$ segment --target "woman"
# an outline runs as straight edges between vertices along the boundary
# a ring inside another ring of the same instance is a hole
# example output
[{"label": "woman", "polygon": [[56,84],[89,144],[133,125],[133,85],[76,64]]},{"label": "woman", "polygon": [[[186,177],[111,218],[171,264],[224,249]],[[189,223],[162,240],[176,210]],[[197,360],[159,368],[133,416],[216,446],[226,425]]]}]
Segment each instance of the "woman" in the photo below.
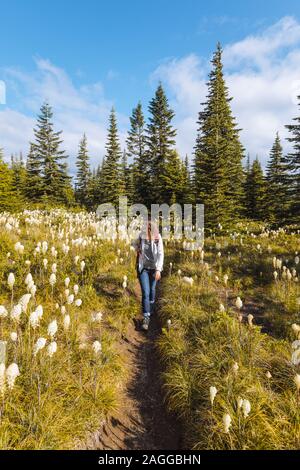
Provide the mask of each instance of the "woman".
[{"label": "woman", "polygon": [[137,252],[137,273],[142,292],[142,307],[143,317],[142,329],[147,331],[149,327],[150,317],[153,312],[154,307],[157,282],[161,279],[161,273],[163,268],[164,252],[162,238],[156,225],[150,221],[146,225],[146,229],[142,231],[138,239],[135,243],[135,247]]}]

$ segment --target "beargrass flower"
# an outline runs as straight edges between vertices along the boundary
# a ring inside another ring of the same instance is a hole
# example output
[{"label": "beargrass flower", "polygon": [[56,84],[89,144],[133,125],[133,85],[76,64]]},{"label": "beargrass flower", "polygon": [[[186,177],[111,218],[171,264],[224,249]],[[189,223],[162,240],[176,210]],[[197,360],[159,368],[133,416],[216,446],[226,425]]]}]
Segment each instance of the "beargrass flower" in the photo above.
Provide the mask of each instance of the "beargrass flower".
[{"label": "beargrass flower", "polygon": [[33,354],[36,356],[38,352],[44,348],[46,344],[47,340],[45,338],[41,337],[36,341],[36,342],[33,349]]},{"label": "beargrass flower", "polygon": [[224,432],[227,433],[229,432],[229,429],[231,425],[232,420],[229,414],[224,414],[223,417]]},{"label": "beargrass flower", "polygon": [[101,344],[98,340],[94,341],[92,347],[95,355],[97,355],[101,352],[102,348]]},{"label": "beargrass flower", "polygon": [[251,405],[249,401],[250,400],[244,399],[246,400],[243,400],[242,408],[243,412],[245,418],[247,418],[251,410]]},{"label": "beargrass flower", "polygon": [[0,318],[4,318],[7,317],[8,313],[7,309],[4,306],[0,305]]},{"label": "beargrass flower", "polygon": [[52,338],[54,337],[57,332],[58,329],[57,322],[58,321],[54,320],[49,323],[47,331],[49,336]]},{"label": "beargrass flower", "polygon": [[217,392],[217,388],[214,386],[210,386],[209,392],[210,394],[210,401],[212,406],[213,406],[214,400],[216,396]]},{"label": "beargrass flower", "polygon": [[12,390],[14,387],[15,381],[16,379],[20,374],[18,366],[16,363],[11,363],[6,370],[6,379],[7,385],[9,390]]},{"label": "beargrass flower", "polygon": [[8,279],[7,282],[10,289],[12,290],[14,286],[15,282],[15,277],[13,273],[12,272],[8,275]]},{"label": "beargrass flower", "polygon": [[68,331],[70,326],[71,321],[70,319],[70,315],[68,314],[66,315],[64,315],[63,322],[63,326],[65,331]]},{"label": "beargrass flower", "polygon": [[47,348],[47,355],[51,358],[57,350],[57,343],[54,341],[50,343]]}]

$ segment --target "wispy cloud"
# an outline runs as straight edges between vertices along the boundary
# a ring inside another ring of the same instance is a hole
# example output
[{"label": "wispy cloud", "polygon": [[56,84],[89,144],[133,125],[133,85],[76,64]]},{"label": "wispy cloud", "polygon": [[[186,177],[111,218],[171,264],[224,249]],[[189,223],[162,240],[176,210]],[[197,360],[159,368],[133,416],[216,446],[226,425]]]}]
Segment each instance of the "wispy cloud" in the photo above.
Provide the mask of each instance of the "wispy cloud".
[{"label": "wispy cloud", "polygon": [[[105,152],[106,129],[108,122],[108,116],[113,103],[104,96],[103,86],[101,82],[76,86],[68,75],[63,69],[56,66],[48,60],[40,58],[35,60],[36,66],[34,73],[26,73],[15,68],[6,68],[4,72],[7,85],[15,94],[22,112],[15,111],[8,106],[3,109],[0,113],[1,140],[0,145],[4,147],[5,154],[28,150],[28,143],[33,137],[32,127],[36,124],[33,116],[37,114],[42,103],[46,100],[50,103],[54,111],[55,128],[63,131],[64,147],[70,156],[70,166],[73,171],[79,141],[84,131],[87,135],[93,165],[99,164]],[[121,130],[121,140],[124,145],[125,135],[124,130]],[[119,115],[120,121],[123,125],[126,116]]]},{"label": "wispy cloud", "polygon": [[[285,126],[298,113],[296,96],[300,93],[300,24],[294,17],[284,17],[280,21],[256,34],[249,36],[238,42],[224,45],[224,61],[226,80],[233,100],[232,107],[242,131],[241,136],[244,146],[254,157],[257,153],[264,164],[277,130],[283,138],[287,135]],[[0,146],[4,148],[8,157],[11,152],[27,151],[28,143],[33,137],[32,131],[41,103],[47,99],[53,107],[55,115],[55,126],[57,130],[63,129],[64,146],[70,156],[71,167],[73,170],[79,140],[83,132],[87,133],[93,165],[99,163],[105,151],[107,120],[112,103],[105,95],[103,84],[99,82],[77,86],[64,69],[43,58],[36,58],[34,72],[30,73],[14,68],[5,68],[5,78],[7,87],[14,96],[19,106],[15,109],[9,104],[0,111]],[[167,86],[171,104],[176,111],[177,143],[180,153],[191,155],[196,135],[196,123],[201,104],[205,100],[207,92],[206,82],[210,66],[209,58],[191,54],[183,57],[165,59],[152,74],[151,79],[161,79]],[[124,145],[128,123],[128,116],[118,114],[122,144]],[[230,21],[225,18],[218,21]]]},{"label": "wispy cloud", "polygon": [[[289,123],[297,113],[296,98],[300,91],[300,24],[293,17],[284,17],[275,24],[258,34],[247,37],[242,41],[227,45],[224,49],[224,62],[226,79],[231,95],[235,98],[232,102],[233,110],[238,119],[239,124],[243,129],[241,136],[244,146],[254,157],[257,153],[263,163],[265,163],[276,132],[280,131],[282,138],[286,136],[285,124]],[[204,101],[207,93],[206,83],[209,64],[206,58],[201,58],[193,54],[185,57],[169,60],[158,67],[154,73],[155,78],[160,78],[168,87],[177,116],[176,123],[178,130],[178,143],[181,153],[190,153],[195,141],[196,127],[195,123],[200,107],[200,103]]]}]

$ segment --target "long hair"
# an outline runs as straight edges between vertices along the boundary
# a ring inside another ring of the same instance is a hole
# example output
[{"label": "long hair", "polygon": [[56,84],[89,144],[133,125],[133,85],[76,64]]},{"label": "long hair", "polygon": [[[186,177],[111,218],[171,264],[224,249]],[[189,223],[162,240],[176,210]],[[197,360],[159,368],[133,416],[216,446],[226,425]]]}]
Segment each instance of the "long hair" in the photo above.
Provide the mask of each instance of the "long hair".
[{"label": "long hair", "polygon": [[160,240],[159,239],[159,231],[158,227],[156,223],[150,220],[148,220],[145,224],[143,229],[141,233],[141,238],[146,239],[148,239],[148,235],[150,231],[152,241],[153,240],[156,241]]}]

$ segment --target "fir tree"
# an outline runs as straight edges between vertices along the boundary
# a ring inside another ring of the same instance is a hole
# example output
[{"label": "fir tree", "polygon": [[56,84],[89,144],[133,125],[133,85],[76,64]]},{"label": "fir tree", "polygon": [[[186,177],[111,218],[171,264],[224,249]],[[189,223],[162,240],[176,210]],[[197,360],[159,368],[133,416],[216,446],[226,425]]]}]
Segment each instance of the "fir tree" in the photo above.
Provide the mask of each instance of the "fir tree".
[{"label": "fir tree", "polygon": [[3,157],[3,152],[0,148],[0,211],[12,210],[16,208],[17,199],[13,189],[13,176],[12,171],[9,167],[7,163],[4,162]]},{"label": "fir tree", "polygon": [[133,109],[130,121],[131,126],[128,133],[127,144],[127,156],[132,159],[131,170],[132,175],[133,193],[132,198],[135,203],[147,204],[151,196],[151,178],[149,156],[146,150],[145,121],[140,101],[137,106]]},{"label": "fir tree", "polygon": [[42,165],[41,157],[35,152],[35,147],[33,143],[31,143],[29,152],[27,157],[26,164],[26,172],[24,186],[24,190],[26,198],[32,202],[36,202],[40,201],[43,193]]},{"label": "fir tree", "polygon": [[277,134],[274,143],[270,152],[270,158],[267,166],[266,177],[268,185],[267,188],[267,193],[266,197],[268,214],[270,221],[281,224],[285,222],[288,214],[289,205],[287,187],[287,171],[280,139],[278,132]]},{"label": "fir tree", "polygon": [[189,204],[193,203],[193,196],[192,183],[190,169],[188,156],[186,155],[184,162],[182,164],[182,192],[179,198],[178,202],[181,204]]},{"label": "fir tree", "polygon": [[248,212],[249,217],[255,220],[265,220],[266,200],[266,183],[261,165],[257,157],[253,162],[250,173],[249,182],[249,193],[247,202]]},{"label": "fir tree", "polygon": [[26,171],[25,166],[23,160],[23,156],[21,152],[19,156],[20,157],[12,155],[11,158],[12,180],[13,191],[14,191],[20,207],[22,207],[25,199]]},{"label": "fir tree", "polygon": [[127,153],[125,149],[122,156],[121,169],[122,193],[127,196],[128,200],[128,203],[132,204],[134,200],[134,193],[133,172],[132,165],[129,165],[128,162]]},{"label": "fir tree", "polygon": [[41,168],[42,184],[42,190],[43,198],[48,201],[65,203],[70,201],[72,197],[72,192],[70,182],[70,178],[67,172],[67,167],[65,151],[60,149],[62,142],[61,137],[61,131],[54,132],[52,120],[53,114],[51,108],[48,103],[44,103],[41,108],[41,112],[37,120],[37,125],[34,130],[35,138],[32,148],[33,152],[31,158],[37,158],[36,166]]},{"label": "fir tree", "polygon": [[147,204],[169,202],[165,200],[166,193],[165,186],[170,177],[170,162],[174,156],[174,151],[176,131],[171,124],[174,117],[174,112],[170,107],[165,93],[161,84],[159,84],[154,97],[149,104],[149,110],[150,116],[147,128],[147,135],[146,139],[149,165],[151,170],[150,180],[151,188],[151,195]]},{"label": "fir tree", "polygon": [[243,206],[244,210],[243,213],[245,217],[249,217],[250,218],[252,214],[252,209],[250,205],[251,203],[252,186],[251,171],[251,165],[250,154],[248,154],[247,157],[246,167],[244,171],[244,199]]},{"label": "fir tree", "polygon": [[[291,136],[287,139],[293,146],[293,151],[288,154],[285,159],[285,162],[287,166],[287,170],[289,171],[288,186],[288,192],[290,204],[290,215],[289,220],[290,222],[300,224],[300,116],[293,119],[294,123],[286,126]],[[298,97],[299,102],[298,104],[300,108],[300,94]]]},{"label": "fir tree", "polygon": [[108,137],[106,147],[106,153],[101,174],[102,186],[101,190],[102,194],[102,202],[108,202],[117,205],[119,201],[119,197],[123,191],[120,165],[121,153],[118,134],[116,117],[114,109],[112,109],[109,120]]},{"label": "fir tree", "polygon": [[219,223],[225,223],[240,215],[242,207],[242,197],[243,171],[242,167],[243,149],[239,140],[239,130],[236,126],[235,119],[232,114],[230,106],[230,99],[224,79],[222,61],[222,50],[219,43],[212,60],[212,70],[209,76],[207,102],[203,103],[204,109],[199,113],[198,126],[198,134],[195,147],[194,170],[194,180],[196,201],[205,204],[205,221],[208,226],[213,226]]},{"label": "fir tree", "polygon": [[87,205],[89,201],[88,193],[88,189],[90,174],[89,159],[87,145],[87,139],[85,134],[84,134],[79,144],[79,149],[76,164],[77,168],[76,183],[76,198],[79,203],[83,205]]}]

